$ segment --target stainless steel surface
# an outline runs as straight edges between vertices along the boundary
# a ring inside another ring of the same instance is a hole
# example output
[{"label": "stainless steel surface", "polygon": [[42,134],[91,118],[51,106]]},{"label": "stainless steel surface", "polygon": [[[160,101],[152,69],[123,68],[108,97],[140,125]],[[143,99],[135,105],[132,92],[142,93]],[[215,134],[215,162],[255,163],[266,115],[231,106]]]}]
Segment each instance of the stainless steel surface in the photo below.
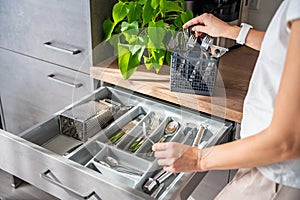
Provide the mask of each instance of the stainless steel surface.
[{"label": "stainless steel surface", "polygon": [[67,47],[67,45],[63,44],[56,43],[50,42],[45,42],[44,45],[45,47],[55,50],[65,53],[73,55],[77,55],[77,54],[81,53],[81,50],[75,48]]},{"label": "stainless steel surface", "polygon": [[175,135],[180,126],[180,124],[176,121],[172,119],[170,122],[168,122],[166,126],[164,132],[164,136],[158,141],[161,142],[165,142],[165,140],[169,137],[171,137]]},{"label": "stainless steel surface", "polygon": [[0,95],[0,129],[2,129],[6,130],[5,127],[4,115],[3,110],[1,98],[1,92]]},{"label": "stainless steel surface", "polygon": [[[230,128],[231,124],[226,123],[219,121],[189,110],[181,110],[176,107],[154,100],[131,94],[126,91],[110,88],[101,88],[89,96],[71,105],[55,114],[55,115],[45,122],[40,123],[22,133],[20,138],[4,131],[0,131],[0,168],[5,170],[13,174],[61,199],[69,199],[87,195],[94,191],[101,199],[114,199],[118,198],[129,199],[154,199],[151,196],[143,192],[142,187],[149,177],[155,177],[156,172],[160,169],[155,160],[149,160],[143,157],[143,151],[132,154],[126,150],[126,145],[111,145],[106,143],[109,137],[141,113],[147,114],[127,135],[120,143],[133,140],[142,133],[142,125],[153,112],[165,117],[163,121],[154,131],[152,139],[157,142],[163,135],[163,131],[166,124],[172,118],[176,119],[182,126],[173,137],[171,141],[180,141],[190,145],[192,144],[197,132],[195,128],[199,127],[204,121],[209,125],[209,131],[213,134],[213,139],[210,139],[207,145],[212,145],[218,142]],[[78,106],[93,100],[100,100],[108,97],[125,105],[130,104],[136,106],[130,110],[104,129],[99,131],[98,133],[65,157],[59,155],[40,146],[54,137],[59,133],[59,115],[70,108]],[[159,199],[174,199],[187,189],[190,190],[187,186],[195,188],[197,186],[189,183],[194,181],[194,177],[200,177],[195,173],[181,173],[174,175],[164,172],[157,179],[158,183],[164,183],[165,187],[161,189],[157,197]],[[104,160],[109,156],[115,158],[121,164],[142,172],[143,176],[138,176],[117,171],[99,164],[95,160]],[[50,169],[62,186],[51,181],[42,179],[40,174],[45,172]],[[14,167],[15,160],[23,164],[22,168]],[[146,150],[150,142],[146,140],[142,150]],[[11,149],[10,154],[5,154],[3,149]],[[77,196],[72,191],[76,191]]]},{"label": "stainless steel surface", "polygon": [[213,37],[212,37],[208,35],[206,35],[203,39],[201,43],[201,48],[203,48],[206,52],[208,50],[213,42]]},{"label": "stainless steel surface", "polygon": [[81,83],[73,83],[63,80],[62,80],[58,78],[56,78],[55,74],[49,74],[48,77],[48,79],[55,81],[55,82],[62,83],[62,84],[70,86],[74,88],[79,88],[83,86],[83,84]]},{"label": "stainless steel surface", "polygon": [[163,190],[164,186],[164,183],[163,183],[161,184],[160,184],[158,188],[151,194],[151,197],[156,198],[158,197],[159,193]]},{"label": "stainless steel surface", "polygon": [[114,118],[114,114],[120,110],[122,104],[106,99],[102,100],[96,101],[90,101],[86,103],[76,106],[64,112],[59,115],[60,130],[61,134],[72,137],[78,140],[83,141],[87,140],[98,132],[103,129],[111,123]]},{"label": "stainless steel surface", "polygon": [[68,191],[73,194],[76,198],[81,199],[90,199],[93,195],[96,199],[100,200],[102,199],[97,195],[97,193],[93,191],[90,194],[84,195],[81,194],[76,191],[75,191],[67,186],[66,186],[59,182],[59,181],[51,171],[49,168],[48,170],[40,174],[42,178],[43,178],[48,181],[62,188],[67,191]]},{"label": "stainless steel surface", "polygon": [[201,141],[205,131],[207,130],[207,127],[204,125],[200,125],[200,127],[198,131],[192,146],[197,147],[198,147]]},{"label": "stainless steel surface", "polygon": [[[40,174],[50,169],[60,182],[67,187],[81,194],[90,194],[91,191],[95,191],[101,199],[105,200],[114,199],[117,197],[121,197],[124,199],[147,199],[148,197],[139,191],[126,188],[120,183],[112,180],[90,169],[84,167],[72,161],[58,155],[39,146],[29,142],[19,137],[7,132],[0,130],[0,168],[11,174],[13,174],[31,184],[55,196],[60,199],[76,199],[76,197],[69,191],[58,186],[41,178]],[[23,164],[21,165],[16,165],[16,161]],[[6,150],[10,148],[10,152]]]},{"label": "stainless steel surface", "polygon": [[143,134],[145,137],[145,139],[146,137],[148,141],[150,141],[154,146],[155,143],[149,136],[146,130],[146,125],[144,121],[143,124]]},{"label": "stainless steel surface", "polygon": [[[92,64],[91,52],[90,15],[89,0],[78,1],[75,2],[71,0],[59,1],[55,1],[45,4],[37,0],[11,0],[9,1],[1,0],[0,15],[0,29],[3,30],[0,34],[0,47],[8,49],[54,63],[71,68],[89,73],[89,68]],[[73,46],[83,51],[82,53],[72,56],[68,54],[44,47],[44,43],[49,41],[54,42],[58,42]]]},{"label": "stainless steel surface", "polygon": [[107,156],[106,159],[107,163],[112,167],[117,168],[122,168],[126,170],[126,171],[136,175],[142,176],[143,174],[143,173],[137,170],[132,168],[125,165],[118,164],[120,163],[114,158],[110,156]]},{"label": "stainless steel surface", "polygon": [[[76,71],[60,67],[59,66],[28,57],[17,53],[5,50],[0,48],[0,58],[1,62],[0,66],[0,87],[4,118],[6,123],[6,130],[16,134],[27,129],[35,124],[44,120],[59,110],[88,94],[92,91],[91,78],[86,74]],[[83,84],[82,87],[74,89],[70,86],[61,84],[48,79],[48,75],[54,73],[58,76],[57,77],[70,82],[79,82]]]}]

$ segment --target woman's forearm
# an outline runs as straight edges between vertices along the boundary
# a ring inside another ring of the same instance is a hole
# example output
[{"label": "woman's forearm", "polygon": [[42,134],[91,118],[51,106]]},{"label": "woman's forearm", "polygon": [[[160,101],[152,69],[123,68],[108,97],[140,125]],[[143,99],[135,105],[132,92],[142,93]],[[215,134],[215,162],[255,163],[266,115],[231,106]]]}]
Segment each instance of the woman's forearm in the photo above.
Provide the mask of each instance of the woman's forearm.
[{"label": "woman's forearm", "polygon": [[[246,45],[254,49],[259,51],[261,47],[261,44],[265,34],[265,32],[252,29],[250,29],[246,38],[245,45]],[[236,40],[241,29],[241,27],[235,26],[229,26],[228,28],[224,33],[223,37],[231,39]]]},{"label": "woman's forearm", "polygon": [[274,137],[274,134],[271,133],[271,129],[266,129],[259,134],[240,140],[204,149],[201,152],[201,156],[198,167],[200,171],[215,170],[233,169],[242,168],[248,168],[260,166],[281,161],[291,159],[293,155],[291,149],[286,148],[288,145],[285,136],[280,136]]}]

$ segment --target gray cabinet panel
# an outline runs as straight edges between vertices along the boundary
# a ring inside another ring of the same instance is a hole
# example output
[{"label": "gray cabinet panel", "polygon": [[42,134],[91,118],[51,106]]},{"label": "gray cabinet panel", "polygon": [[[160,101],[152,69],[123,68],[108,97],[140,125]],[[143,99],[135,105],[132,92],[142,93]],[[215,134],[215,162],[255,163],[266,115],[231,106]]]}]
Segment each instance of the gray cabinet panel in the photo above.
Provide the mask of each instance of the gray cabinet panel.
[{"label": "gray cabinet panel", "polygon": [[18,133],[45,119],[48,116],[54,113],[60,109],[87,94],[92,90],[91,81],[89,75],[45,62],[44,62],[6,50],[0,49],[1,70],[0,77],[0,90],[4,116],[7,130],[13,133]]},{"label": "gray cabinet panel", "polygon": [[[0,0],[0,47],[5,48],[48,61],[88,73],[91,65],[91,33],[89,0],[54,0],[48,1],[26,0]],[[48,42],[48,46],[44,44]],[[74,52],[77,50],[81,52]]]},{"label": "gray cabinet panel", "polygon": [[[2,130],[0,130],[0,168],[25,180],[39,188],[44,190],[52,194],[61,199],[69,200],[80,199],[94,199],[99,200],[116,199],[116,197],[121,197],[124,199],[146,199],[147,196],[141,192],[130,190],[126,190],[116,184],[112,185],[111,182],[100,174],[95,172],[69,160],[52,153],[49,151],[27,141]],[[90,198],[83,198],[90,195]]]}]

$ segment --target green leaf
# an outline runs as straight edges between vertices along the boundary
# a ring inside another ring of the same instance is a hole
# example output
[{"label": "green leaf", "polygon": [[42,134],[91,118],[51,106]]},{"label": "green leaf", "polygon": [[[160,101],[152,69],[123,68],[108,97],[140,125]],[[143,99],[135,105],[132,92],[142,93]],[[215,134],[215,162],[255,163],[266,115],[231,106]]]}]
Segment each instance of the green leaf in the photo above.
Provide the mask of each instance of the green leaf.
[{"label": "green leaf", "polygon": [[182,24],[186,23],[188,21],[193,18],[193,14],[191,10],[190,10],[186,12],[181,14],[180,16]]},{"label": "green leaf", "polygon": [[181,28],[183,25],[181,18],[181,17],[179,14],[174,21],[174,25],[178,28]]},{"label": "green leaf", "polygon": [[106,19],[103,23],[103,30],[105,34],[105,40],[107,40],[111,37],[114,27],[114,25],[112,21],[108,18],[109,19]]},{"label": "green leaf", "polygon": [[149,0],[147,0],[144,6],[142,15],[143,21],[142,27],[143,26],[144,26],[152,20],[152,18],[154,18],[156,14],[155,12],[155,8],[154,10],[151,5],[151,1]]},{"label": "green leaf", "polygon": [[160,1],[162,0],[151,0],[151,7],[154,9],[158,8],[160,5]]},{"label": "green leaf", "polygon": [[139,22],[135,21],[131,23],[130,23],[123,21],[121,25],[121,31],[123,32],[129,30],[133,30],[131,29],[135,30],[138,30],[138,23]]},{"label": "green leaf", "polygon": [[168,64],[169,67],[171,64],[171,58],[172,52],[168,51],[167,50],[165,58]]},{"label": "green leaf", "polygon": [[114,5],[112,13],[113,18],[114,22],[114,24],[116,24],[123,20],[126,16],[128,12],[128,6],[127,4],[120,1]]},{"label": "green leaf", "polygon": [[154,68],[155,72],[158,73],[160,69],[163,64],[165,57],[165,55],[166,51],[161,49],[148,49],[149,52],[151,56],[150,57],[146,59],[145,65],[148,70],[152,70],[150,69]]},{"label": "green leaf", "polygon": [[[128,79],[136,70],[139,65],[140,65],[141,59],[144,49],[142,46],[131,47],[133,46],[126,44],[119,44],[118,47],[118,62],[121,73],[124,79]],[[132,54],[131,50],[133,50],[134,54]]]},{"label": "green leaf", "polygon": [[127,17],[128,18],[128,22],[131,23],[134,21],[138,21],[140,17],[142,12],[142,8],[141,4],[140,4],[136,2],[130,2],[129,5],[128,9],[129,7],[129,9]]},{"label": "green leaf", "polygon": [[118,54],[118,44],[120,43],[120,39],[119,35],[113,35],[109,40],[109,42],[113,48],[114,50],[114,56],[117,56]]},{"label": "green leaf", "polygon": [[183,11],[181,7],[179,6],[178,2],[163,0],[161,4],[161,10],[164,12],[179,12]]},{"label": "green leaf", "polygon": [[148,30],[149,40],[149,48],[162,48],[164,46],[163,43],[164,38],[166,34],[166,30],[164,28],[164,22],[165,21],[161,20],[157,22],[151,22],[150,21]]}]

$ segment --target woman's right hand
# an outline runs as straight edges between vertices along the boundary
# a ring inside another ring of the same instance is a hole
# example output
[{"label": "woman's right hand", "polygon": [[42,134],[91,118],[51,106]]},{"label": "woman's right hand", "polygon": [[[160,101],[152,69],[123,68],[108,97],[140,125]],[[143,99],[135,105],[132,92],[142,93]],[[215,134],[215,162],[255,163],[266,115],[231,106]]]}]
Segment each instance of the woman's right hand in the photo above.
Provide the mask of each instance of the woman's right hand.
[{"label": "woman's right hand", "polygon": [[211,14],[205,13],[201,15],[192,19],[183,25],[183,28],[189,28],[187,27],[193,26],[191,31],[195,31],[195,34],[197,38],[199,36],[203,33],[207,34],[213,37],[227,37],[225,38],[235,39],[239,33],[239,29],[236,29],[236,27],[232,26],[225,22],[219,19],[213,15]]}]

